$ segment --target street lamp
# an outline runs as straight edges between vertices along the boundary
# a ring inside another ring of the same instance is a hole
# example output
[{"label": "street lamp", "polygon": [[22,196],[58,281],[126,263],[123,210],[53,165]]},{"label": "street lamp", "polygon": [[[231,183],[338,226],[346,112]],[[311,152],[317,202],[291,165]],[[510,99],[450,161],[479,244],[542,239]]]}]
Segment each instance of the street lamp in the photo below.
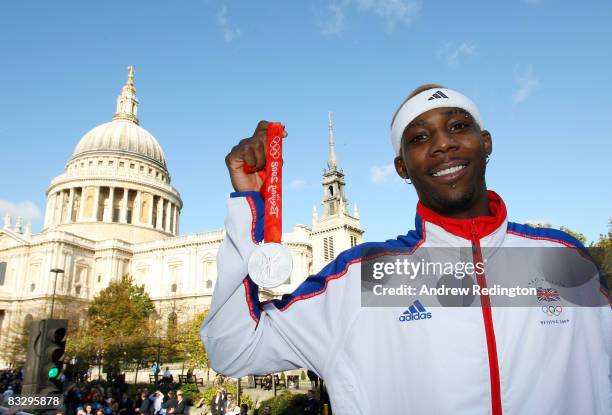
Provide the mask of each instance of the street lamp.
[{"label": "street lamp", "polygon": [[55,268],[50,271],[51,272],[55,274],[52,301],[51,307],[50,318],[51,319],[53,318],[54,304],[56,291],[57,281],[57,275],[60,273],[64,273],[64,269]]}]

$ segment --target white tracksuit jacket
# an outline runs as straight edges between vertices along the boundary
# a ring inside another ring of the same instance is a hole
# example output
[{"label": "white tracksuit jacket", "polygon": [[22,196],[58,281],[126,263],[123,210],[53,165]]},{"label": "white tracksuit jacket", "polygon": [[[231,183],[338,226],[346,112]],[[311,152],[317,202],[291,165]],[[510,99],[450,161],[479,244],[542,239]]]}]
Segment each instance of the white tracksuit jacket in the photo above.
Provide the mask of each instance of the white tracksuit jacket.
[{"label": "white tracksuit jacket", "polygon": [[[540,307],[503,308],[486,306],[488,299],[481,298],[481,307],[428,307],[431,318],[403,323],[399,318],[407,307],[361,307],[361,261],[364,247],[371,246],[389,250],[440,246],[471,247],[476,260],[481,247],[513,247],[580,246],[579,242],[563,232],[551,229],[536,229],[507,221],[505,203],[493,192],[489,192],[490,209],[493,216],[462,220],[444,218],[421,205],[417,206],[416,230],[383,243],[363,244],[342,253],[318,274],[310,277],[287,300],[259,303],[258,288],[247,275],[248,258],[263,234],[263,200],[257,192],[232,193],[225,224],[227,233],[218,253],[218,276],[208,317],[200,330],[212,367],[218,372],[235,377],[250,374],[263,374],[303,367],[312,369],[326,381],[335,415],[414,414],[523,414],[527,415],[582,414],[612,415],[612,313],[607,290],[596,281],[598,295],[607,296],[606,305],[597,307],[564,307],[561,316],[547,316]],[[486,270],[477,282],[486,284]],[[517,279],[533,278],[518,275]]]}]

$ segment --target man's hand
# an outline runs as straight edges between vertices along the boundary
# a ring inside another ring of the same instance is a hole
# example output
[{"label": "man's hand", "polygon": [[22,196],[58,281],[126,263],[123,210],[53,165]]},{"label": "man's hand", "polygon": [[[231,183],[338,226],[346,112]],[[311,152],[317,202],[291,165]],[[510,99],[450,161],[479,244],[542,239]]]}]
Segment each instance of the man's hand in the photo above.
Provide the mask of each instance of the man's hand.
[{"label": "man's hand", "polygon": [[[267,121],[260,121],[258,124],[252,137],[243,139],[235,146],[232,149],[225,159],[226,164],[228,168],[232,185],[235,191],[239,192],[252,191],[259,191],[263,185],[263,181],[257,172],[265,169],[266,161]],[[251,172],[245,172],[245,165],[249,166]],[[287,136],[287,132],[283,132],[283,137]]]}]

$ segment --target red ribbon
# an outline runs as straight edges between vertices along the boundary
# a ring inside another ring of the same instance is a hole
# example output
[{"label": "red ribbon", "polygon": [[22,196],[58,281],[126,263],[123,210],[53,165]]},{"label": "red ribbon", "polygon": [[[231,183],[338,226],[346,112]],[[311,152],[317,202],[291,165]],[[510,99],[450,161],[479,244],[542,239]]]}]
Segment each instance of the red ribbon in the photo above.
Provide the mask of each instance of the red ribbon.
[{"label": "red ribbon", "polygon": [[[265,200],[264,231],[264,241],[281,243],[282,233],[282,140],[284,131],[284,127],[281,123],[269,122],[267,130],[266,161],[265,169],[258,172],[263,182],[260,192]],[[250,166],[245,163],[244,168],[245,173],[252,173],[256,171]]]}]

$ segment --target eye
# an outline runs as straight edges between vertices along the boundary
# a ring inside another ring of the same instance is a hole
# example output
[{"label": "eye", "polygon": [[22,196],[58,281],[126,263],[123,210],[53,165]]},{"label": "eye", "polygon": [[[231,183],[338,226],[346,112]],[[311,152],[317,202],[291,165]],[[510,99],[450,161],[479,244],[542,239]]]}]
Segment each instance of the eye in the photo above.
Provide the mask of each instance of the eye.
[{"label": "eye", "polygon": [[428,139],[428,136],[425,134],[416,134],[410,138],[408,142],[411,143],[417,143],[422,142]]},{"label": "eye", "polygon": [[451,131],[458,131],[463,130],[469,127],[470,126],[466,123],[462,121],[459,121],[451,125]]}]

